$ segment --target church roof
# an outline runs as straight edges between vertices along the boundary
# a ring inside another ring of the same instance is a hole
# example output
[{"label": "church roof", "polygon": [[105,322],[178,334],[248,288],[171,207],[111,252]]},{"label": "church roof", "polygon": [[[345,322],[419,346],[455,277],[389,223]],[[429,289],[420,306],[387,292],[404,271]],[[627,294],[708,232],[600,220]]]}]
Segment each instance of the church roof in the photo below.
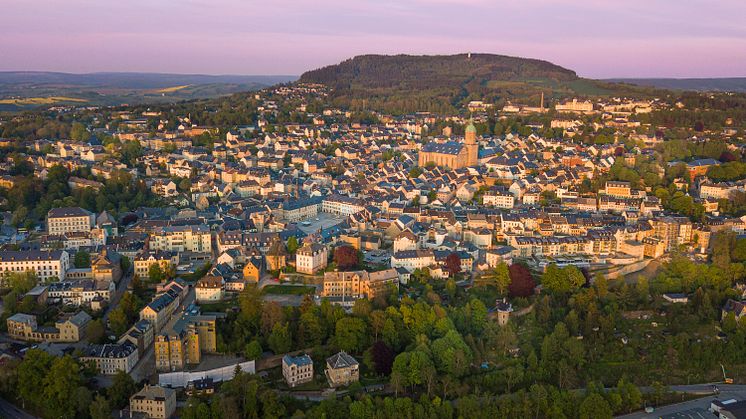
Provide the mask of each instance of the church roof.
[{"label": "church roof", "polygon": [[454,141],[450,141],[445,143],[435,143],[431,142],[423,146],[422,151],[425,152],[429,152],[443,154],[458,155],[461,151],[463,147],[463,144]]}]

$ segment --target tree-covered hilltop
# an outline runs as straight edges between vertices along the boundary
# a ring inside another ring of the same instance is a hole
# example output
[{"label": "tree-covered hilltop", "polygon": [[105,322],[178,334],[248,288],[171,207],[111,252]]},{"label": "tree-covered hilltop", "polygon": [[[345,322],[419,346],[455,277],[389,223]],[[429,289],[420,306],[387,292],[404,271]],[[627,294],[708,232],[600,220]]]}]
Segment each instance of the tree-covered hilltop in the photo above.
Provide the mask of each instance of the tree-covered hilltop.
[{"label": "tree-covered hilltop", "polygon": [[573,71],[542,60],[490,54],[459,54],[453,55],[418,56],[408,55],[363,55],[332,65],[304,73],[299,82],[322,83],[332,88],[332,99],[340,106],[356,109],[374,109],[388,112],[401,113],[426,110],[435,112],[448,113],[472,100],[481,100],[499,103],[509,100],[522,100],[538,106],[542,91],[547,99],[554,97],[587,96],[618,94],[625,92],[644,93],[645,89],[624,85],[607,83],[581,78]]}]

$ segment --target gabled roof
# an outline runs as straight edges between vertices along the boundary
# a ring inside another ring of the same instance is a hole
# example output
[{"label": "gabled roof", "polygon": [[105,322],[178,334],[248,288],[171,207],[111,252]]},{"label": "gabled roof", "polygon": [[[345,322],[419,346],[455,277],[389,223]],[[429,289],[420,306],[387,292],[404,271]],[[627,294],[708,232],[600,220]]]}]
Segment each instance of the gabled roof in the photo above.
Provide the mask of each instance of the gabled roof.
[{"label": "gabled roof", "polygon": [[342,351],[326,359],[328,367],[332,369],[347,368],[355,366],[359,364],[354,358],[343,351]]}]

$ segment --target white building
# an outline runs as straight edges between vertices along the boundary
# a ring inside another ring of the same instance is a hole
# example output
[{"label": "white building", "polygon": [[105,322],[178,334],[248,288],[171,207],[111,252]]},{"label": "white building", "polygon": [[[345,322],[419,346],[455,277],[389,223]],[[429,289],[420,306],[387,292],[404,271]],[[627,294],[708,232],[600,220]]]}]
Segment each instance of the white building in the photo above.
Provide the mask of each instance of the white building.
[{"label": "white building", "polygon": [[28,251],[0,251],[0,272],[19,272],[34,271],[41,281],[54,281],[64,279],[70,267],[70,261],[69,254],[65,251],[45,251],[32,250]]},{"label": "white building", "polygon": [[196,299],[198,303],[207,303],[218,302],[223,300],[225,288],[223,278],[218,276],[206,276],[197,281],[195,287]]},{"label": "white building", "polygon": [[515,196],[511,193],[495,191],[486,193],[483,197],[483,204],[487,206],[491,206],[499,208],[512,209],[515,203]]},{"label": "white building", "polygon": [[56,208],[49,210],[47,217],[47,230],[50,235],[59,235],[71,232],[88,232],[93,228],[95,221],[95,214],[78,207],[67,207],[63,208]]},{"label": "white building", "polygon": [[300,273],[313,274],[327,267],[328,259],[328,250],[326,246],[316,243],[311,243],[305,245],[296,251],[296,271]]},{"label": "white building", "polygon": [[364,201],[359,199],[337,194],[333,194],[325,198],[322,203],[322,211],[328,213],[345,216],[348,216],[364,210]]},{"label": "white building", "polygon": [[404,268],[410,273],[417,269],[422,269],[435,264],[435,257],[433,251],[429,250],[408,250],[394,253],[391,258],[391,268]]},{"label": "white building", "polygon": [[151,233],[150,240],[150,249],[180,252],[191,251],[189,252],[206,253],[211,252],[211,233],[208,225],[189,225],[185,226],[173,226],[163,227],[156,229]]},{"label": "white building", "polygon": [[139,360],[138,347],[130,342],[125,342],[120,344],[89,345],[85,349],[85,353],[80,359],[84,362],[90,361],[94,363],[99,373],[106,375],[114,375],[120,370],[129,373],[134,367]]}]

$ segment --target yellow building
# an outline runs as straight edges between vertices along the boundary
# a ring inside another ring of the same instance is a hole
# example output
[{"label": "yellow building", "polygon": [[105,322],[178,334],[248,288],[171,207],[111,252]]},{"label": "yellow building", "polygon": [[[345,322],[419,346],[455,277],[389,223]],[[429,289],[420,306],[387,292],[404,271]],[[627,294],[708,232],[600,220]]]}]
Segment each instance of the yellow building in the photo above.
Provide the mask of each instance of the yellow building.
[{"label": "yellow building", "polygon": [[256,283],[259,281],[262,273],[262,261],[261,257],[251,257],[243,267],[243,279],[246,281]]},{"label": "yellow building", "polygon": [[476,141],[477,130],[471,121],[466,127],[464,144],[453,141],[442,143],[431,142],[423,146],[419,154],[418,162],[419,166],[425,166],[431,162],[438,166],[447,167],[451,169],[458,169],[477,165],[478,161],[478,145]]},{"label": "yellow building", "polygon": [[171,329],[160,334],[155,339],[155,362],[157,371],[176,371],[183,370],[186,365],[195,365],[200,363],[202,353],[212,353],[217,352],[216,317],[211,315],[186,315],[177,321]]},{"label": "yellow building", "polygon": [[146,385],[142,390],[130,397],[130,410],[132,413],[139,414],[147,418],[158,419],[167,419],[174,415],[176,408],[176,392],[174,389],[157,386],[150,386]]},{"label": "yellow building", "polygon": [[377,272],[358,271],[346,272],[326,272],[324,275],[322,297],[342,298],[352,301],[361,298],[367,298],[372,299],[388,291],[390,286],[398,286],[398,272],[394,269],[389,269]]},{"label": "yellow building", "polygon": [[623,198],[627,198],[631,197],[631,185],[629,182],[619,181],[607,181],[605,187],[605,194],[610,196]]},{"label": "yellow building", "polygon": [[174,252],[150,250],[137,255],[134,260],[134,274],[140,278],[148,278],[151,265],[157,264],[161,266],[162,271],[166,271],[177,266],[179,262],[178,253]]}]

